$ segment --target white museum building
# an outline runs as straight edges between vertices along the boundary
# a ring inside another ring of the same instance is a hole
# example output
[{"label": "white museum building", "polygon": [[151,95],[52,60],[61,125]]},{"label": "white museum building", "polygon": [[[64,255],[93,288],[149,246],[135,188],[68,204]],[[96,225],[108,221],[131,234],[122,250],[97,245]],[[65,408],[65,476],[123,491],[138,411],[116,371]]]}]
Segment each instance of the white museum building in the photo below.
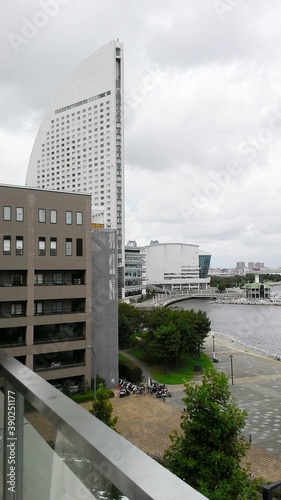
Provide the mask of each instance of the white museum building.
[{"label": "white museum building", "polygon": [[198,245],[193,244],[175,243],[166,243],[160,244],[159,243],[149,245],[145,247],[146,259],[146,266],[144,271],[146,286],[154,286],[170,292],[185,290],[206,290],[210,283],[210,279],[208,275],[210,265],[211,255],[204,251],[200,250]]}]

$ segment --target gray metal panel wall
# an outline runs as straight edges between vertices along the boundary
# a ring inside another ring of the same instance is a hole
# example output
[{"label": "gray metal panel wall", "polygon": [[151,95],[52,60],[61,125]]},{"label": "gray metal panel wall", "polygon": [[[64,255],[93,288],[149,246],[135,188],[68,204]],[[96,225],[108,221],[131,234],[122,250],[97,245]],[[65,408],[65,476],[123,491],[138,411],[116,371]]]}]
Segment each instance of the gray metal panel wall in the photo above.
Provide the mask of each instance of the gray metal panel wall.
[{"label": "gray metal panel wall", "polygon": [[92,339],[92,345],[95,355],[92,360],[92,379],[95,373],[94,363],[96,363],[96,373],[106,380],[107,387],[117,387],[118,381],[118,278],[117,255],[117,231],[112,229],[97,229],[92,231],[92,298],[93,316]]}]

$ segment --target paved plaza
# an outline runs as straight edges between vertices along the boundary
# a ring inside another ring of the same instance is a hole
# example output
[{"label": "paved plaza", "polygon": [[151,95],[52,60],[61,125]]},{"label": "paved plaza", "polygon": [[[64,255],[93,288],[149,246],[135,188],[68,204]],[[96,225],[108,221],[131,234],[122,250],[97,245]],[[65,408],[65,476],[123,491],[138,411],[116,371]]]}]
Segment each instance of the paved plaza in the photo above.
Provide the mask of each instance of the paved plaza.
[{"label": "paved plaza", "polygon": [[[215,351],[220,363],[214,364],[218,371],[222,371],[228,376],[231,392],[238,402],[240,408],[246,410],[248,414],[247,422],[244,432],[244,437],[252,443],[247,459],[251,464],[252,471],[255,476],[261,476],[266,480],[272,482],[281,480],[281,362],[250,351],[237,343],[217,337],[215,341]],[[182,384],[178,386],[168,386],[172,393],[172,398],[166,398],[165,403],[161,400],[155,400],[149,396],[137,398],[131,397],[123,399],[115,398],[114,405],[115,414],[118,415],[118,425],[122,435],[148,453],[161,454],[170,443],[167,437],[172,429],[179,428],[181,411],[184,407],[182,399],[185,395]],[[205,352],[212,358],[213,346],[213,340],[210,336],[205,343]],[[194,380],[200,382],[203,376],[199,375]],[[158,427],[158,439],[153,436]],[[232,357],[232,370],[230,354]],[[170,408],[169,412],[164,408]]]}]

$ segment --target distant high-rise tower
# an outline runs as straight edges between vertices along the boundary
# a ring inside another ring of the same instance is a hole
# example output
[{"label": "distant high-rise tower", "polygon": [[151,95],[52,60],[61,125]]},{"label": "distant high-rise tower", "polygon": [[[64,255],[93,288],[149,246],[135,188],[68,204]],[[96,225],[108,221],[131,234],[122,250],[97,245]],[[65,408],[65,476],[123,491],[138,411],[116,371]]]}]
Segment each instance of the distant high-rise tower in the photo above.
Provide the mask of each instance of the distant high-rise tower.
[{"label": "distant high-rise tower", "polygon": [[98,215],[97,226],[117,230],[118,260],[118,294],[120,299],[124,289],[124,163],[123,154],[123,45],[118,41],[113,41],[95,52],[80,64],[67,80],[50,105],[44,117],[35,140],[29,163],[26,179],[26,185],[42,188],[92,193],[92,221],[95,226],[95,216]]}]

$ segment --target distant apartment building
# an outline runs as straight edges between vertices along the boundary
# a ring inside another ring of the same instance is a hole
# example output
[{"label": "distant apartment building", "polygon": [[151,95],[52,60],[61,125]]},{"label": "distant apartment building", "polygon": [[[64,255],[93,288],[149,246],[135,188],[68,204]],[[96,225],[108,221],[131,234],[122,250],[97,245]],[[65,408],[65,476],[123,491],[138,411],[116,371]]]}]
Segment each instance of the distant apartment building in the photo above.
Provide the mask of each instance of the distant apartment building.
[{"label": "distant apartment building", "polygon": [[198,245],[175,243],[158,244],[158,243],[149,245],[144,248],[146,256],[145,265],[145,278],[147,287],[152,286],[158,287],[170,292],[185,290],[206,290],[211,281],[208,275],[209,271],[211,256],[210,254],[199,249]]},{"label": "distant apartment building", "polygon": [[256,262],[254,268],[257,269],[261,269],[265,267],[264,262]]},{"label": "distant apartment building", "polygon": [[14,186],[0,185],[0,241],[1,249],[0,272],[0,346],[27,366],[37,372],[45,379],[53,383],[67,379],[78,384],[91,383],[91,352],[86,347],[92,343],[91,247],[91,198],[89,194],[61,192]]},{"label": "distant apartment building", "polygon": [[237,262],[236,265],[236,269],[240,270],[244,270],[246,266],[245,263],[246,262],[241,261],[239,262]]},{"label": "distant apartment building", "polygon": [[30,159],[26,179],[27,186],[56,190],[62,190],[89,193],[92,195],[92,227],[112,229],[117,230],[118,266],[118,293],[120,299],[124,294],[124,193],[123,102],[124,87],[123,80],[123,45],[118,41],[113,41],[96,51],[79,65],[68,78],[50,105],[43,119],[36,137]]}]

